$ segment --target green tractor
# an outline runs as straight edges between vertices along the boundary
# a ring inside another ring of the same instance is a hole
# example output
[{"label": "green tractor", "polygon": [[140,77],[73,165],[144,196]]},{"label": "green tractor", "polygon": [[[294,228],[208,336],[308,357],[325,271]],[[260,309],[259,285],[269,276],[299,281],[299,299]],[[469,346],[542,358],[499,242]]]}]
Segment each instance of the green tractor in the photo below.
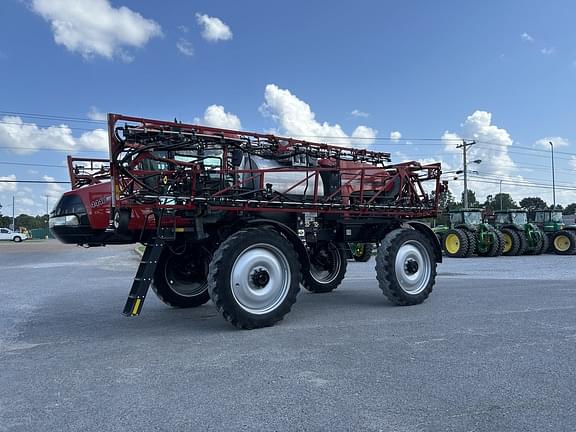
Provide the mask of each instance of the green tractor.
[{"label": "green tractor", "polygon": [[570,225],[566,226],[563,222],[562,211],[558,210],[544,209],[546,210],[534,210],[528,214],[530,221],[537,225],[544,233],[547,241],[551,246],[545,249],[561,255],[572,255],[576,254],[576,225]]},{"label": "green tractor", "polygon": [[481,209],[466,209],[449,212],[450,228],[444,227],[437,227],[436,233],[440,240],[446,255],[450,257],[468,257],[475,253],[480,256],[493,257],[501,255],[503,248],[503,239],[501,234],[491,226],[482,222],[482,213]]},{"label": "green tractor", "polygon": [[528,222],[526,210],[516,210],[505,210],[495,211],[495,224],[502,234],[504,239],[503,255],[508,256],[514,256],[526,254],[532,254],[534,255],[541,254],[548,249],[548,239],[544,233],[534,224]]}]

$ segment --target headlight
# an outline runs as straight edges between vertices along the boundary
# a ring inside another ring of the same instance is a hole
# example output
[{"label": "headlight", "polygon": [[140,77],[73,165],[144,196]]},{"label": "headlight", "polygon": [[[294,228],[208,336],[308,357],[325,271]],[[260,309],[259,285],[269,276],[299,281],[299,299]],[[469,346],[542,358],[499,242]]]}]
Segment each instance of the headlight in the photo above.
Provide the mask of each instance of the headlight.
[{"label": "headlight", "polygon": [[51,217],[49,220],[49,226],[50,228],[56,226],[77,226],[79,225],[79,221],[76,215],[65,215],[67,216],[63,216]]}]

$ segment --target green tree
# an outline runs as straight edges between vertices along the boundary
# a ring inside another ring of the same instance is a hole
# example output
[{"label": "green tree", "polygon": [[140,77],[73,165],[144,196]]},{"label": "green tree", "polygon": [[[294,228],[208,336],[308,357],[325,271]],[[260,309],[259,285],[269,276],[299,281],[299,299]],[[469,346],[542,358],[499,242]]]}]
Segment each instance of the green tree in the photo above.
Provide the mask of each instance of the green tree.
[{"label": "green tree", "polygon": [[571,215],[576,214],[576,203],[571,203],[564,208],[563,213],[565,215]]},{"label": "green tree", "polygon": [[[468,200],[468,206],[469,208],[473,208],[480,207],[480,204],[476,197],[475,192],[469,189],[467,190]],[[462,201],[462,206],[464,202],[464,190],[461,195]]]},{"label": "green tree", "polygon": [[512,198],[510,194],[506,193],[501,193],[503,194],[498,193],[493,196],[488,194],[484,207],[493,211],[502,209],[503,210],[516,209],[519,207],[516,203]]},{"label": "green tree", "polygon": [[519,204],[521,208],[530,209],[546,209],[548,206],[546,202],[539,197],[527,197],[522,199],[519,203]]}]

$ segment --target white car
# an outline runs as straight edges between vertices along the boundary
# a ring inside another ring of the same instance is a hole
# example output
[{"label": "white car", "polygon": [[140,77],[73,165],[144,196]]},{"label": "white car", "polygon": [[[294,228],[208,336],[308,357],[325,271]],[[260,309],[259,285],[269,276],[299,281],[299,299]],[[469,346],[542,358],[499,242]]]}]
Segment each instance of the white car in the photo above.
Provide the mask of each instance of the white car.
[{"label": "white car", "polygon": [[16,242],[20,242],[29,238],[27,235],[19,232],[16,232],[6,228],[0,228],[0,240],[7,240]]}]

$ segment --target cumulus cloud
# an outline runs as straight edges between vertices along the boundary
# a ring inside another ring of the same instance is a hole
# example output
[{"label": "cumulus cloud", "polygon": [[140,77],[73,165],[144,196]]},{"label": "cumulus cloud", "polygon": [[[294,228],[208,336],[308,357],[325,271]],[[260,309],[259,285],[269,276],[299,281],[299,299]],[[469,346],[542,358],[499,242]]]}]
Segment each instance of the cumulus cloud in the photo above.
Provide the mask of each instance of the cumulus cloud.
[{"label": "cumulus cloud", "polygon": [[[60,184],[56,183],[47,183],[46,186],[45,191],[45,195],[47,195],[52,198],[56,198],[61,196],[64,191],[63,187]],[[45,175],[41,178],[46,182],[55,182],[56,180],[55,178],[47,175]]]},{"label": "cumulus cloud", "polygon": [[352,143],[353,143],[361,147],[370,145],[374,143],[377,135],[378,131],[372,128],[365,126],[359,126],[353,131],[352,135]]},{"label": "cumulus cloud", "polygon": [[89,111],[87,114],[88,118],[92,120],[99,121],[106,121],[107,119],[107,114],[99,111],[95,106],[91,106]]},{"label": "cumulus cloud", "polygon": [[484,169],[488,168],[490,172],[496,175],[509,175],[515,165],[508,153],[509,147],[513,144],[513,140],[507,130],[492,124],[492,115],[490,112],[477,110],[461,124],[461,135],[452,132],[446,131],[442,137],[445,144],[445,151],[462,153],[456,147],[461,136],[469,139],[473,139],[477,141],[478,145],[474,147],[474,159],[482,159],[482,166]]},{"label": "cumulus cloud", "polygon": [[568,139],[557,136],[550,137],[545,137],[538,140],[534,143],[534,146],[543,149],[550,150],[551,147],[549,142],[553,142],[554,148],[566,147],[570,145]]},{"label": "cumulus cloud", "polygon": [[572,168],[572,169],[576,170],[576,156],[571,156],[570,161],[569,159],[569,163]]},{"label": "cumulus cloud", "polygon": [[193,46],[191,42],[184,38],[180,38],[176,44],[176,46],[179,52],[186,56],[193,56],[194,54],[194,50]]},{"label": "cumulus cloud", "polygon": [[370,114],[366,112],[361,111],[357,109],[355,109],[349,114],[353,117],[358,117],[365,118],[370,116]]},{"label": "cumulus cloud", "polygon": [[154,21],[143,17],[138,13],[124,6],[117,8],[113,7],[108,0],[33,0],[31,6],[33,11],[41,16],[50,23],[54,37],[55,42],[72,52],[78,52],[85,58],[100,56],[110,59],[117,57],[125,61],[131,61],[133,57],[125,52],[125,48],[138,48],[144,46],[150,39],[163,35],[160,25]]},{"label": "cumulus cloud", "polygon": [[401,139],[402,135],[399,131],[392,131],[390,134],[390,138],[393,142],[397,142]]},{"label": "cumulus cloud", "polygon": [[223,41],[232,39],[233,35],[230,27],[221,20],[215,17],[211,17],[205,14],[196,13],[196,18],[198,23],[202,28],[202,37],[206,40],[212,42]]},{"label": "cumulus cloud", "polygon": [[527,33],[525,32],[520,35],[520,36],[522,40],[529,43],[533,43],[534,42],[534,38],[530,35]]},{"label": "cumulus cloud", "polygon": [[556,52],[554,47],[545,47],[540,50],[541,54],[546,55],[550,55]]},{"label": "cumulus cloud", "polygon": [[308,104],[294,95],[288,90],[279,88],[276,84],[268,84],[265,89],[265,102],[259,109],[264,115],[268,115],[277,122],[282,133],[292,136],[328,141],[336,144],[347,145],[355,144],[362,147],[371,144],[376,136],[377,131],[365,126],[358,126],[352,135],[353,140],[338,124],[331,124],[327,122],[319,122]]},{"label": "cumulus cloud", "polygon": [[97,129],[84,133],[78,138],[74,137],[69,126],[64,124],[47,127],[40,127],[33,123],[26,123],[18,116],[3,116],[0,125],[0,146],[5,147],[10,151],[19,154],[29,154],[47,148],[52,148],[70,151],[86,149],[87,150],[107,151],[108,147],[107,140],[107,132],[103,129]]},{"label": "cumulus cloud", "polygon": [[215,127],[230,129],[241,129],[241,123],[239,118],[234,114],[226,112],[223,106],[219,105],[210,105],[205,109],[204,115],[202,119],[198,118],[193,119],[198,123],[201,123],[208,126]]},{"label": "cumulus cloud", "polygon": [[11,175],[5,176],[0,176],[0,192],[11,192],[16,191],[17,187],[17,183],[15,183],[16,179],[16,175],[12,174]]}]

